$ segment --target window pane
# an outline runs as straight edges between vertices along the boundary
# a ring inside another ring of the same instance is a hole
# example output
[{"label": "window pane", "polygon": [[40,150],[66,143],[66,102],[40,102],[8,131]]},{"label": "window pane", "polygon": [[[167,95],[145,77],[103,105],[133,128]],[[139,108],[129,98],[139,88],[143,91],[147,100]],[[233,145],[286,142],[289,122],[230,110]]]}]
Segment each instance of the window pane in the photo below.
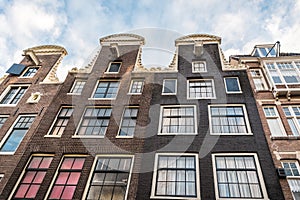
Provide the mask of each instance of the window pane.
[{"label": "window pane", "polygon": [[238,78],[225,78],[226,87],[226,91],[229,92],[240,92],[240,90]]},{"label": "window pane", "polygon": [[176,86],[177,80],[175,79],[165,79],[163,83],[163,91],[162,93],[166,94],[170,93],[168,94],[172,94],[176,93]]}]

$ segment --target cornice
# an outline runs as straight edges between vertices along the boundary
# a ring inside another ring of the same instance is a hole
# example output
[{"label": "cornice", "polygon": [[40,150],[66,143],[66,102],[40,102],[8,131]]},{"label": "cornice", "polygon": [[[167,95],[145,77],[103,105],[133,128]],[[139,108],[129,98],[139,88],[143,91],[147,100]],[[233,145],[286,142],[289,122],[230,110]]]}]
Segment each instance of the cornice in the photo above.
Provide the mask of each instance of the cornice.
[{"label": "cornice", "polygon": [[215,36],[216,35],[202,34],[193,34],[185,36],[179,38],[175,40],[175,43],[176,47],[177,45],[194,44],[196,42],[203,42],[204,44],[207,43],[217,43],[221,44],[221,37]]},{"label": "cornice", "polygon": [[40,45],[42,46],[38,46],[26,49],[25,51],[24,49],[24,54],[26,55],[30,52],[32,52],[37,55],[46,54],[62,54],[66,55],[68,54],[66,49],[63,47],[56,45]]},{"label": "cornice", "polygon": [[111,35],[101,38],[100,39],[100,44],[103,46],[111,45],[117,43],[115,44],[130,45],[144,45],[145,43],[145,39],[141,36],[134,34],[123,33],[119,34],[115,34]]}]

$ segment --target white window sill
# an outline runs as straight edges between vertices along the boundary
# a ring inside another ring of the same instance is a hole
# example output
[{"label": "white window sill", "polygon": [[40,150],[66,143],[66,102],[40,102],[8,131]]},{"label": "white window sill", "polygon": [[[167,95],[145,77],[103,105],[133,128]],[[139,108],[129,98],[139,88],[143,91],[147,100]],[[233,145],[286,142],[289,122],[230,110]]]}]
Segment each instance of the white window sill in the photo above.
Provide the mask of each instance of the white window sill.
[{"label": "white window sill", "polygon": [[61,135],[44,135],[45,138],[61,138]]},{"label": "white window sill", "polygon": [[191,100],[197,100],[202,99],[203,100],[208,99],[206,100],[213,99],[218,99],[216,97],[212,97],[202,98],[191,98],[189,97],[186,99]]},{"label": "white window sill", "polygon": [[166,96],[169,95],[176,95],[176,93],[163,93],[161,94]]},{"label": "white window sill", "polygon": [[88,98],[88,100],[115,100],[117,98]]},{"label": "white window sill", "polygon": [[167,136],[181,135],[184,136],[193,135],[197,135],[197,133],[158,133],[158,135]]},{"label": "white window sill", "polygon": [[180,196],[182,197],[168,196],[151,196],[150,199],[163,199],[178,200],[200,200],[200,198],[196,197],[186,197]]},{"label": "white window sill", "polygon": [[0,107],[14,107],[18,104],[0,104]]},{"label": "white window sill", "polygon": [[0,155],[14,155],[15,152],[0,152]]},{"label": "white window sill", "polygon": [[73,95],[80,96],[82,94],[80,93],[67,93],[67,95]]},{"label": "white window sill", "polygon": [[104,136],[96,135],[73,135],[72,138],[84,138],[88,139],[93,138],[104,138]]},{"label": "white window sill", "polygon": [[210,135],[223,136],[251,136],[254,134],[252,133],[210,133]]},{"label": "white window sill", "polygon": [[131,139],[135,137],[133,136],[123,136],[117,135],[116,138],[125,139]]}]

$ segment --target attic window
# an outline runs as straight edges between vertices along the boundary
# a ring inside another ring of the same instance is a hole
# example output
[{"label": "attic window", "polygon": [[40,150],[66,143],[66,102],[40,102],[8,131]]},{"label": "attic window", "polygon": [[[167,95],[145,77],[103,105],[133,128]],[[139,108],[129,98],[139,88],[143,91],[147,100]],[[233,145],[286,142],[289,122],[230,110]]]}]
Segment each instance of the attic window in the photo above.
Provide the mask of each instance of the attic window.
[{"label": "attic window", "polygon": [[26,67],[25,65],[21,64],[14,64],[5,72],[13,75],[18,75],[22,74],[22,73]]},{"label": "attic window", "polygon": [[269,47],[257,47],[254,52],[253,55],[253,56],[260,57],[276,57],[276,55],[277,53],[275,48]]}]

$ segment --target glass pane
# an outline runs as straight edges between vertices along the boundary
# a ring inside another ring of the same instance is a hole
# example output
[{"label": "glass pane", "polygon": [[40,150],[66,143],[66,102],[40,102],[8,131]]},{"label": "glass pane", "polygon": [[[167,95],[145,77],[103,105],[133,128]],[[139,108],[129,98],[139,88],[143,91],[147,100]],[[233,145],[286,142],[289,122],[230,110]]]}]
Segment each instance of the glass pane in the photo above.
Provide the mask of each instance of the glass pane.
[{"label": "glass pane", "polygon": [[28,167],[29,168],[38,168],[41,161],[42,161],[42,157],[33,157]]},{"label": "glass pane", "polygon": [[78,181],[80,177],[80,174],[82,173],[78,172],[72,172],[69,177],[67,184],[70,185],[77,185]]},{"label": "glass pane", "polygon": [[42,171],[44,172],[41,171],[37,172],[37,173],[34,179],[33,183],[36,183],[41,184],[46,174],[46,172]]},{"label": "glass pane", "polygon": [[66,199],[71,200],[75,191],[76,186],[66,186],[61,197],[61,199]]},{"label": "glass pane", "polygon": [[53,157],[44,157],[42,162],[39,168],[49,168],[50,165],[52,161]]},{"label": "glass pane", "polygon": [[126,192],[126,187],[116,187],[114,188],[113,199],[111,200],[123,200],[125,196]]},{"label": "glass pane", "polygon": [[25,194],[27,191],[29,187],[29,185],[26,185],[22,184],[19,188],[15,196],[15,198],[24,198]]},{"label": "glass pane", "polygon": [[31,185],[31,186],[28,191],[26,195],[26,198],[35,198],[40,186],[41,185]]},{"label": "glass pane", "polygon": [[83,167],[83,163],[84,165],[85,158],[76,158],[74,163],[72,167],[72,169],[82,169]]},{"label": "glass pane", "polygon": [[54,186],[51,193],[50,198],[53,199],[59,199],[64,188],[63,186]]},{"label": "glass pane", "polygon": [[67,178],[68,180],[69,172],[60,172],[58,177],[56,181],[56,184],[66,184]]},{"label": "glass pane", "polygon": [[61,167],[61,169],[71,169],[72,167],[73,161],[74,163],[74,158],[65,158]]},{"label": "glass pane", "polygon": [[229,92],[236,92],[240,91],[238,83],[238,79],[236,78],[225,78],[226,85],[228,93]]}]

